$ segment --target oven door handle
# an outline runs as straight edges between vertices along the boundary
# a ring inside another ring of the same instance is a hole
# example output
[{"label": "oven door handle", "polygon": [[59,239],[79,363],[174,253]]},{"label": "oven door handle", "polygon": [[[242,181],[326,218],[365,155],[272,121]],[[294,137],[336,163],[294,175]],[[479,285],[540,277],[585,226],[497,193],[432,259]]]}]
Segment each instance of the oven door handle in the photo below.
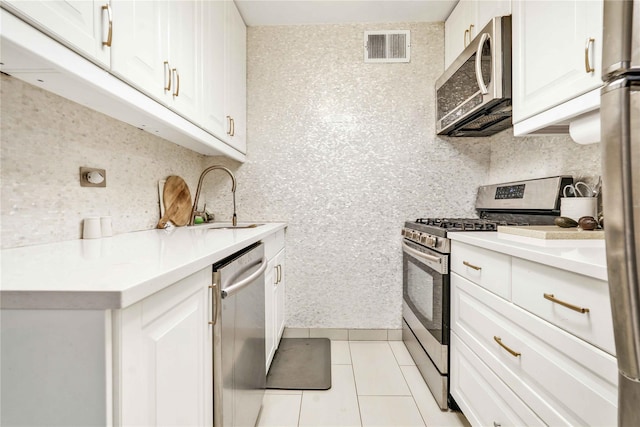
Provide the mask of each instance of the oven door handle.
[{"label": "oven door handle", "polygon": [[442,258],[421,252],[412,248],[403,241],[402,240],[402,244],[403,250],[412,255],[418,258],[422,258],[422,259],[440,264],[442,263]]}]

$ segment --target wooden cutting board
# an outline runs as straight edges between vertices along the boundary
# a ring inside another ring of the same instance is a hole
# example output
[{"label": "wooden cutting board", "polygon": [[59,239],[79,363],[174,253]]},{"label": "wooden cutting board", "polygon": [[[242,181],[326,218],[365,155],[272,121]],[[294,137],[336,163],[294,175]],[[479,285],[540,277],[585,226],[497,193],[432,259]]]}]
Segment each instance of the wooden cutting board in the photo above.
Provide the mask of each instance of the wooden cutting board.
[{"label": "wooden cutting board", "polygon": [[498,226],[497,231],[503,233],[548,240],[575,239],[604,239],[604,230],[591,230],[589,231],[576,228],[562,228],[555,225],[550,225],[548,226]]},{"label": "wooden cutting board", "polygon": [[162,194],[162,200],[164,207],[164,214],[158,223],[157,228],[164,228],[169,220],[176,226],[183,226],[189,223],[192,207],[192,201],[189,189],[185,181],[180,176],[169,176],[166,180]]}]

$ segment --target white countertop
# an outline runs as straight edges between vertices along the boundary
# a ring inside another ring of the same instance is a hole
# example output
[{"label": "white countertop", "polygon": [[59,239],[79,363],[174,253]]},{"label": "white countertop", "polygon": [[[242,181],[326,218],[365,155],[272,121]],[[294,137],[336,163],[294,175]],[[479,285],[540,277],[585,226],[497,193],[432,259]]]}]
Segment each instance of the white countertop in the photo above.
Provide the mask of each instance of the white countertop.
[{"label": "white countertop", "polygon": [[451,240],[462,242],[498,252],[532,261],[606,281],[607,275],[605,240],[547,240],[513,235],[497,232],[456,232],[446,234]]},{"label": "white countertop", "polygon": [[178,227],[171,231],[151,230],[121,234],[109,238],[66,241],[57,243],[4,250],[0,252],[1,260],[0,308],[11,309],[114,309],[126,307],[284,228],[286,223],[266,223],[255,228],[218,230],[208,229],[206,225],[191,227]]}]

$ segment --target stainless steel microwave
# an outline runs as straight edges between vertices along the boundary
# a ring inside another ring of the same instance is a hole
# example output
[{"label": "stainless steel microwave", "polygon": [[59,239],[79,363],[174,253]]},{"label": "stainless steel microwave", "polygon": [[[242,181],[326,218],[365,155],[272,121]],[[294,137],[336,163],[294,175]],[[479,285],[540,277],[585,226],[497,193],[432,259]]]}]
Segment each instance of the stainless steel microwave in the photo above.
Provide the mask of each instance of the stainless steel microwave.
[{"label": "stainless steel microwave", "polygon": [[493,18],[477,35],[458,57],[436,81],[436,134],[462,137],[489,136],[512,126],[511,51],[512,47],[511,36],[511,16]]}]

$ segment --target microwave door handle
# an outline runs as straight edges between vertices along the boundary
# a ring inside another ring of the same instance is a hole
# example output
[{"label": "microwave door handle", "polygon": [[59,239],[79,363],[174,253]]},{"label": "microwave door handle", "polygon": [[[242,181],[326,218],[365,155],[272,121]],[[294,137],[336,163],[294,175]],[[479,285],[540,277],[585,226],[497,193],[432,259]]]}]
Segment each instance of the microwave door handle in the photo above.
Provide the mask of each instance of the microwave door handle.
[{"label": "microwave door handle", "polygon": [[476,54],[475,65],[476,79],[480,90],[482,95],[488,94],[488,90],[486,85],[483,79],[482,72],[482,53],[483,47],[486,41],[489,37],[488,33],[483,33],[481,36]]}]

